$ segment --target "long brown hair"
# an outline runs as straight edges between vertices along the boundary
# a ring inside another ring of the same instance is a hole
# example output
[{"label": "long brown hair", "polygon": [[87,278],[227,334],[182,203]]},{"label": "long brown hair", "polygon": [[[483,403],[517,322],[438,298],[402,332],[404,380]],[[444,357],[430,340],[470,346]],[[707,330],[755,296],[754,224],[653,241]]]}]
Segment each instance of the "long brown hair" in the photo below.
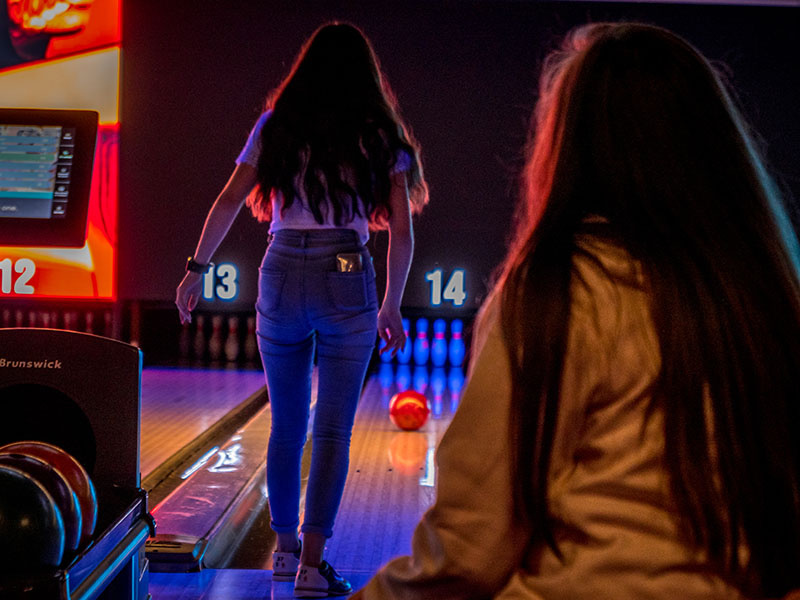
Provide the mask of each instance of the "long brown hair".
[{"label": "long brown hair", "polygon": [[[408,128],[400,118],[394,96],[380,69],[377,58],[368,40],[358,28],[350,24],[334,22],[321,26],[303,46],[289,74],[267,100],[267,109],[272,111],[261,131],[261,152],[257,168],[259,185],[247,201],[253,212],[262,221],[271,215],[271,195],[278,191],[282,196],[281,210],[285,210],[299,197],[305,197],[317,222],[322,223],[324,210],[332,210],[335,224],[344,225],[356,215],[368,217],[373,229],[385,228],[390,211],[389,198],[391,171],[400,156],[408,157],[407,181],[413,214],[419,212],[428,200],[428,192],[422,169],[419,146]],[[366,214],[361,215],[362,210],[356,199],[360,199]]]},{"label": "long brown hair", "polygon": [[[800,585],[800,291],[797,242],[782,201],[727,90],[707,60],[687,42],[663,28],[633,23],[587,25],[572,32],[545,64],[528,157],[515,238],[499,275],[502,326],[511,352],[513,468],[518,516],[529,520],[536,535],[558,552],[548,517],[547,486],[570,312],[570,287],[574,257],[582,251],[576,242],[589,216],[600,216],[605,225],[595,232],[624,247],[643,272],[661,355],[661,368],[650,409],[664,413],[665,465],[686,541],[702,550],[734,584],[777,597]],[[737,548],[747,546],[750,556],[744,563]],[[705,419],[709,400],[713,420]]]}]

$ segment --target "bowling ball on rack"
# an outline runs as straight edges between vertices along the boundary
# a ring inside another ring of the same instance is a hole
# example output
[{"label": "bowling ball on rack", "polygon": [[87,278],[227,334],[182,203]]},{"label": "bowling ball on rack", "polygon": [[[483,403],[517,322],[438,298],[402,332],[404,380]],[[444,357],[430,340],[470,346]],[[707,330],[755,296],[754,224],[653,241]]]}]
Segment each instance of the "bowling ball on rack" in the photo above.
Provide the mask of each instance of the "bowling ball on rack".
[{"label": "bowling ball on rack", "polygon": [[52,497],[59,509],[64,523],[65,541],[65,552],[73,552],[77,550],[82,534],[82,514],[77,496],[63,474],[43,459],[28,454],[8,453],[0,453],[0,464],[16,468],[26,473],[39,482]]},{"label": "bowling ball on rack", "polygon": [[85,468],[71,455],[57,446],[37,441],[19,441],[0,447],[0,454],[19,453],[30,455],[43,459],[64,475],[77,497],[82,517],[81,537],[79,545],[83,545],[92,535],[96,526],[98,509],[96,492],[93,484]]},{"label": "bowling ball on rack", "polygon": [[427,420],[430,414],[430,406],[427,398],[422,394],[414,390],[407,390],[393,395],[389,405],[389,413],[391,421],[398,427],[403,430],[410,431],[416,430],[423,426]]},{"label": "bowling ball on rack", "polygon": [[58,567],[62,561],[64,552],[64,525],[60,512],[53,499],[41,484],[22,470],[6,465],[0,465],[0,572],[12,574],[36,571]]}]

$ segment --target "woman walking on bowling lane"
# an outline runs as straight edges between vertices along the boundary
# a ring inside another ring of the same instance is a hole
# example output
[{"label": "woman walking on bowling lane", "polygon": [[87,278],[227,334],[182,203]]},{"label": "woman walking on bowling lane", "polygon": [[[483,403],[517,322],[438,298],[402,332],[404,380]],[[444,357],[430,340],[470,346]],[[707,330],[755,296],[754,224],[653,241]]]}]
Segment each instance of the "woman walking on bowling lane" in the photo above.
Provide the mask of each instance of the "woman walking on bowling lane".
[{"label": "woman walking on bowling lane", "polygon": [[778,598],[800,587],[800,296],[798,244],[781,201],[728,94],[707,61],[685,41],[664,29],[640,24],[597,24],[578,29],[545,64],[516,235],[493,296],[481,313],[469,381],[458,410],[439,447],[437,500],[416,528],[412,557],[398,558],[382,568],[355,598],[518,598],[588,600]]},{"label": "woman walking on bowling lane", "polygon": [[[295,580],[295,595],[302,597],[349,594],[351,587],[323,558],[324,543],[332,532],[348,469],[350,437],[358,399],[377,333],[387,343],[383,351],[397,352],[406,342],[399,309],[413,251],[412,212],[418,212],[428,200],[416,143],[399,117],[391,91],[382,76],[372,48],[360,30],[348,24],[331,23],[318,29],[303,47],[289,75],[273,93],[239,157],[232,176],[209,212],[196,252],[176,293],[181,319],[187,321],[200,296],[202,273],[245,200],[258,220],[270,220],[270,243],[260,268],[257,329],[259,347],[266,374],[272,418],[267,460],[267,477],[272,527],[277,535],[273,580]],[[315,345],[318,349],[318,397],[312,434],[313,448],[305,504],[302,551],[298,536],[301,456],[306,436]],[[373,264],[365,245],[371,229],[389,229],[387,284],[383,302],[378,312]]]}]

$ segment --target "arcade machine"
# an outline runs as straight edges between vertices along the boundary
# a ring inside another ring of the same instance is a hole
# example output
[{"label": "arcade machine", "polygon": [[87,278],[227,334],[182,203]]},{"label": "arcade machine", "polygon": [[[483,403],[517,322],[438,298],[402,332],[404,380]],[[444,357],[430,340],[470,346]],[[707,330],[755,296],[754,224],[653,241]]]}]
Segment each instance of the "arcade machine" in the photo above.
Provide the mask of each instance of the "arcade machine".
[{"label": "arcade machine", "polygon": [[[66,330],[17,327],[0,329],[0,476],[4,483],[0,492],[0,598],[42,598],[62,600],[145,600],[148,596],[148,564],[144,554],[145,541],[156,529],[147,509],[147,497],[140,484],[139,453],[141,354],[138,348],[112,339]],[[0,238],[5,246],[73,248],[85,245],[90,183],[98,117],[93,111],[0,109]],[[82,535],[70,544],[66,541],[77,517],[62,505],[43,480],[25,471],[29,447],[18,442],[31,441],[58,448],[75,459],[93,488],[96,514],[80,510]],[[29,263],[0,256],[0,284],[5,294],[32,285]],[[38,264],[37,276],[42,275],[42,263]]]}]

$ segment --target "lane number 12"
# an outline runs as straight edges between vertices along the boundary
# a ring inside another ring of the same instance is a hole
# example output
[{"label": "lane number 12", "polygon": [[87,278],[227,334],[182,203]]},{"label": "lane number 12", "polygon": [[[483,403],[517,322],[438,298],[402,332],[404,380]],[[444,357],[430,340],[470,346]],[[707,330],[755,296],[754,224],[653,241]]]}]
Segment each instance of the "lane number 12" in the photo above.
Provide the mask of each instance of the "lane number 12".
[{"label": "lane number 12", "polygon": [[0,261],[0,291],[3,294],[12,294],[12,286],[13,274],[15,271],[19,275],[13,283],[13,293],[23,295],[34,294],[34,287],[28,283],[34,276],[36,269],[34,261],[28,258],[21,258],[12,263],[11,258],[6,258]]}]

